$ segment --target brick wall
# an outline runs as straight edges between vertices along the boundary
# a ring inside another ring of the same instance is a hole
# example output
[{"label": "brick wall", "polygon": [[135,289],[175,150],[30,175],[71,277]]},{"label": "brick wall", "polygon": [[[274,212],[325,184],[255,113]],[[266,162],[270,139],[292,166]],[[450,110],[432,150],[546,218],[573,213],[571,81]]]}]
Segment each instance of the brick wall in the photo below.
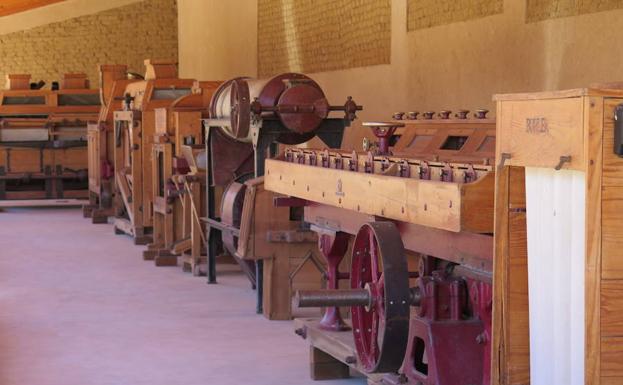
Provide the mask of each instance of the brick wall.
[{"label": "brick wall", "polygon": [[306,72],[318,72],[389,63],[391,50],[391,0],[258,0],[258,72],[261,77],[289,71]]},{"label": "brick wall", "polygon": [[553,18],[573,16],[589,13],[604,11],[623,8],[623,0],[527,0],[526,11],[526,22],[536,22]]},{"label": "brick wall", "polygon": [[474,19],[496,14],[502,13],[504,0],[408,0],[407,27],[408,31],[423,29],[435,26]]},{"label": "brick wall", "polygon": [[177,9],[176,0],[147,0],[144,1],[86,16],[79,17],[18,32],[0,35],[0,87],[4,87],[6,73],[31,73],[33,81],[44,80],[49,84],[55,80],[59,80],[63,73],[80,72],[87,73],[93,87],[99,87],[98,64],[127,64],[133,72],[144,73],[143,60],[147,58],[172,60],[177,61],[178,44],[177,35]]}]

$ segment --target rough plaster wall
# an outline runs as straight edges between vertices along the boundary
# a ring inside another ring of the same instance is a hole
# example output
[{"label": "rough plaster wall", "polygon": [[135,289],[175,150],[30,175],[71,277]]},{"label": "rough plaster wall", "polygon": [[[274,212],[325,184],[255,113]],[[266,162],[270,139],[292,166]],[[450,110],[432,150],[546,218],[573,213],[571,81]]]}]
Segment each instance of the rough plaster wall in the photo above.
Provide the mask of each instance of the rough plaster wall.
[{"label": "rough plaster wall", "polygon": [[[358,126],[362,120],[388,119],[394,111],[451,109],[484,107],[494,111],[495,106],[491,99],[494,93],[523,92],[584,87],[592,83],[623,80],[623,50],[617,49],[623,36],[623,9],[548,20],[537,23],[525,23],[526,0],[505,0],[503,13],[476,19],[407,32],[407,0],[392,0],[391,45],[391,64],[315,73],[311,75],[322,86],[332,103],[342,103],[349,94],[364,107],[359,119],[346,136],[344,146],[361,148],[361,137],[369,132]],[[253,47],[245,46],[244,51],[235,45],[225,44],[231,37],[212,34],[209,43],[220,48],[207,57],[197,49],[204,41],[185,40],[180,34],[180,61],[183,69],[188,63],[199,62],[204,68],[242,61],[251,66]],[[237,20],[244,20],[244,25],[251,25],[253,17],[257,17],[257,8],[229,5],[237,11],[219,23],[233,23]],[[240,34],[248,42],[258,38],[253,28],[240,28]],[[187,71],[184,76],[200,76],[200,72]],[[231,70],[230,75],[235,76],[246,72]],[[187,20],[180,15],[180,25],[186,24]],[[183,3],[193,0],[179,0]]]},{"label": "rough plaster wall", "polygon": [[434,26],[447,24],[460,21],[465,21],[492,15],[502,13],[503,9],[504,0],[407,0],[407,27],[409,31],[433,27]]},{"label": "rough plaster wall", "polygon": [[623,8],[623,0],[526,0],[527,4],[526,17],[526,22],[536,22],[552,18],[575,16],[589,13],[613,10]]},{"label": "rough plaster wall", "polygon": [[224,80],[239,76],[248,76],[255,77],[257,73],[257,0],[178,0],[179,58],[179,69],[181,77],[194,78],[204,80]]},{"label": "rough plaster wall", "polygon": [[[60,79],[63,73],[80,72],[87,73],[93,87],[98,87],[98,64],[127,64],[131,70],[140,73],[144,72],[143,60],[147,58],[172,60],[177,62],[177,13],[175,0],[148,0],[90,15],[82,16],[21,31],[0,35],[0,81],[9,73],[31,73],[33,80],[43,79],[49,82]],[[0,86],[5,86],[2,80]]]},{"label": "rough plaster wall", "polygon": [[391,0],[258,0],[258,73],[263,77],[285,72],[304,72],[309,73],[389,63],[391,39]]}]

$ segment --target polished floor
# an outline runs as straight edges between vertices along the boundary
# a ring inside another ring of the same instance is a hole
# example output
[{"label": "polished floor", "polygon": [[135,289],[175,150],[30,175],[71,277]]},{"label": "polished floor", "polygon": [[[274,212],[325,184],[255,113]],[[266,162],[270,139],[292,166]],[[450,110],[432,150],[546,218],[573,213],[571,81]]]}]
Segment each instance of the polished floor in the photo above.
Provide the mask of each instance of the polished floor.
[{"label": "polished floor", "polygon": [[174,267],[158,268],[140,258],[142,247],[134,246],[127,236],[114,235],[111,225],[93,225],[76,209],[13,209],[0,213],[0,385],[127,385],[288,384],[365,384],[362,378],[337,381],[313,382],[308,375],[308,344],[294,334],[291,322],[268,321],[254,312],[254,294],[245,278],[239,272],[222,272],[219,285],[207,285],[204,278],[193,277]]}]

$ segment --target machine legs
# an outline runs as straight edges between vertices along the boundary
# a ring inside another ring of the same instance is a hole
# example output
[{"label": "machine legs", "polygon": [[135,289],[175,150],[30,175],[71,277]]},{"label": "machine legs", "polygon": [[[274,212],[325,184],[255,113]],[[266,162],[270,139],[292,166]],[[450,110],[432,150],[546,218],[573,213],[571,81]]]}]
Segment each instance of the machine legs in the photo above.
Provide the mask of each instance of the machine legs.
[{"label": "machine legs", "polygon": [[217,230],[208,225],[207,234],[207,284],[213,284],[217,283],[216,276],[216,257],[218,250],[218,243],[220,238]]}]

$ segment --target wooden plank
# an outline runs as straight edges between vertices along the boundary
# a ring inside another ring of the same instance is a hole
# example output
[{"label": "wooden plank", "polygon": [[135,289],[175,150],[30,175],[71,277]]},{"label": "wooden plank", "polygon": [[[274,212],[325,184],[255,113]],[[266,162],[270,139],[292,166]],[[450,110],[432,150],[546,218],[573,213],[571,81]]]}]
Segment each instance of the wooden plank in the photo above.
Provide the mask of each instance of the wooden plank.
[{"label": "wooden plank", "polygon": [[584,136],[586,167],[586,191],[585,195],[586,203],[585,219],[586,223],[586,251],[585,284],[585,381],[586,385],[599,385],[600,377],[600,305],[602,232],[601,227],[602,217],[601,213],[602,169],[602,142],[603,134],[602,127],[604,119],[604,107],[602,99],[594,97],[584,99]]},{"label": "wooden plank", "polygon": [[315,347],[310,344],[310,374],[312,379],[316,381],[335,379],[350,378],[349,366],[334,358],[330,355]]},{"label": "wooden plank", "polygon": [[601,333],[602,337],[618,336],[623,338],[623,280],[603,280],[601,286],[601,311],[600,315],[601,321]]},{"label": "wooden plank", "polygon": [[56,207],[71,206],[82,206],[89,203],[89,201],[84,199],[36,199],[34,200],[0,200],[0,207],[4,208],[15,207],[45,207],[52,206]]},{"label": "wooden plank", "polygon": [[506,166],[498,169],[496,188],[494,280],[492,383],[502,385],[527,384],[530,380],[529,325],[526,218],[525,207],[525,177],[523,168]]},{"label": "wooden plank", "polygon": [[601,341],[601,377],[623,377],[623,337],[604,337]]},{"label": "wooden plank", "polygon": [[[470,187],[482,184],[481,199],[485,202],[493,193],[493,183],[494,177],[491,173],[471,184],[464,184],[395,177],[385,175],[369,174],[297,164],[278,160],[266,159],[265,189],[365,214],[378,216],[456,232],[464,230],[471,223],[480,226],[486,223],[486,219],[476,219],[478,215],[491,215],[486,209],[478,213],[479,201],[476,194],[472,199],[463,202],[463,196]],[[470,222],[465,224],[461,220],[461,212],[471,212]]]},{"label": "wooden plank", "polygon": [[[23,148],[13,147],[7,152],[9,161],[7,173],[36,173],[41,172],[44,165],[48,165],[52,166],[53,159],[51,150],[44,150],[33,148]],[[41,152],[43,152],[43,157],[41,156]]]},{"label": "wooden plank", "polygon": [[319,320],[311,318],[298,318],[294,320],[294,328],[302,333],[312,346],[328,354],[332,357],[349,366],[353,369],[367,376],[369,381],[380,381],[384,374],[377,373],[366,373],[358,362],[352,331],[346,331],[336,332],[324,330],[318,327]]},{"label": "wooden plank", "polygon": [[619,385],[623,384],[623,376],[619,376],[621,377],[601,377],[601,380],[600,385]]},{"label": "wooden plank", "polygon": [[601,275],[603,279],[623,279],[623,222],[621,219],[621,213],[623,213],[623,187],[608,186],[602,188],[602,262]]},{"label": "wooden plank", "polygon": [[125,174],[121,171],[116,171],[115,174],[116,183],[118,191],[121,195],[122,201],[125,206],[127,212],[131,222],[134,223],[134,217],[133,202],[130,203],[131,193]]},{"label": "wooden plank", "polygon": [[[151,208],[154,192],[152,182],[152,170],[154,161],[153,156],[153,138],[155,131],[155,111],[145,111],[142,115],[141,129],[139,135],[139,142],[141,147],[140,151],[141,161],[140,180],[134,183],[141,183],[142,189],[142,225],[149,228],[152,224],[153,212]],[[134,178],[138,179],[139,175],[133,174]]]},{"label": "wooden plank", "polygon": [[494,185],[495,179],[492,173],[472,183],[464,185],[461,202],[461,227],[462,231],[481,233],[489,233],[494,227]]},{"label": "wooden plank", "polygon": [[181,254],[191,249],[192,245],[191,237],[187,237],[189,238],[182,239],[178,241],[174,244],[172,248],[172,252],[176,254]]},{"label": "wooden plank", "polygon": [[135,232],[135,228],[132,224],[132,223],[125,219],[121,218],[114,218],[113,223],[113,225],[115,229],[115,231],[120,231],[131,236],[136,236]]},{"label": "wooden plank", "polygon": [[532,100],[560,99],[587,96],[616,96],[623,97],[623,90],[619,89],[580,88],[574,89],[549,91],[508,94],[496,94],[492,97],[494,101]]},{"label": "wooden plank", "polygon": [[506,164],[525,167],[529,166],[553,168],[558,165],[561,156],[571,156],[571,161],[562,167],[579,170],[584,170],[583,123],[582,117],[583,101],[580,97],[566,99],[519,101],[507,101],[501,102],[501,110],[498,116],[499,124],[503,129],[496,138],[501,153],[509,153],[511,157]]},{"label": "wooden plank", "polygon": [[86,169],[88,168],[88,160],[87,147],[80,147],[76,148],[59,149],[54,152],[54,166],[59,165],[63,167],[75,170]]}]

